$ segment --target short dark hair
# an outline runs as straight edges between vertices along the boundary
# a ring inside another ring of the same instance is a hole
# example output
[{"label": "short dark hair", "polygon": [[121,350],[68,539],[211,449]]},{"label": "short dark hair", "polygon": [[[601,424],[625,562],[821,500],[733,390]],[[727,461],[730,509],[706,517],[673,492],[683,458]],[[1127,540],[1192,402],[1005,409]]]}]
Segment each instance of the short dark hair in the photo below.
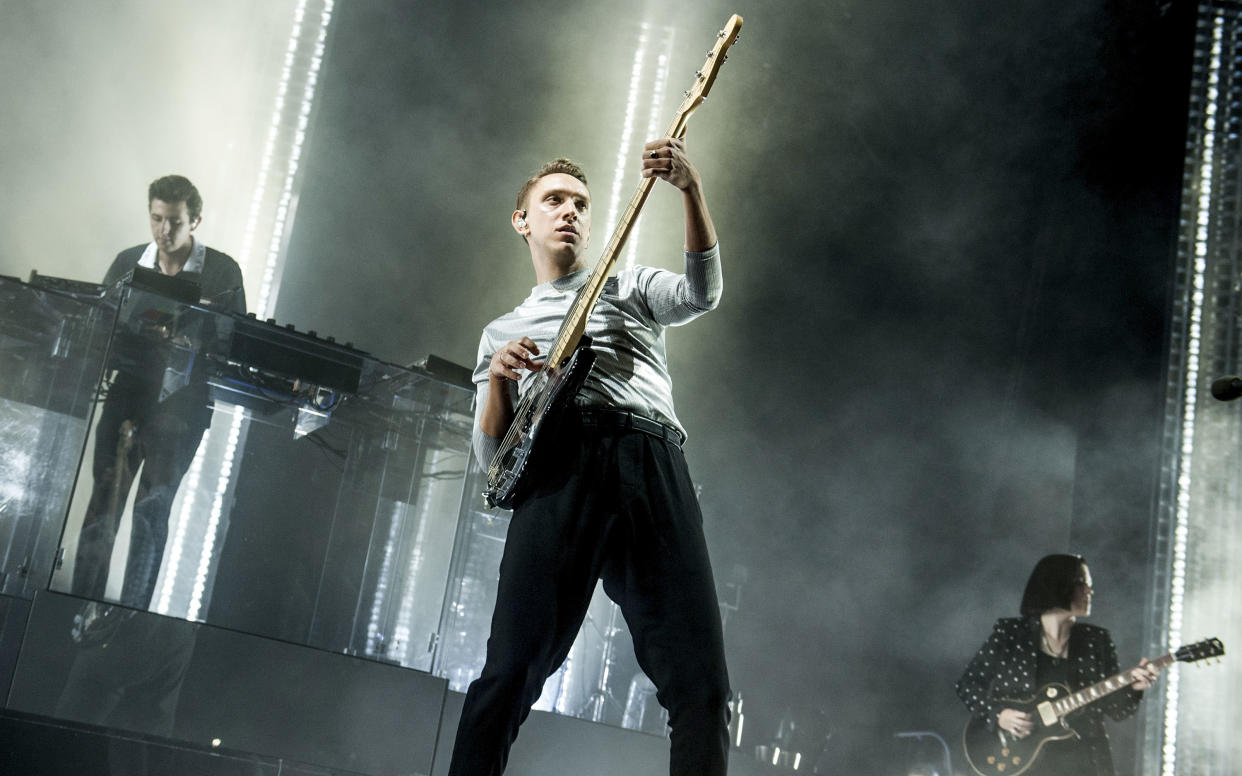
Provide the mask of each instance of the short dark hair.
[{"label": "short dark hair", "polygon": [[1023,617],[1038,617],[1048,610],[1057,608],[1070,609],[1075,589],[1081,578],[1081,573],[1086,561],[1082,556],[1069,554],[1052,554],[1041,558],[1034,567],[1029,578],[1022,598],[1020,612]]},{"label": "short dark hair", "polygon": [[585,173],[578,164],[566,158],[558,158],[546,163],[524,182],[518,193],[516,201],[516,210],[525,210],[527,198],[532,187],[544,176],[561,173],[569,175],[581,181],[584,186],[589,186]]},{"label": "short dark hair", "polygon": [[189,179],[179,175],[168,175],[157,179],[150,184],[148,191],[148,207],[153,200],[157,199],[170,204],[185,202],[191,218],[197,220],[201,215],[203,203],[199,192]]}]

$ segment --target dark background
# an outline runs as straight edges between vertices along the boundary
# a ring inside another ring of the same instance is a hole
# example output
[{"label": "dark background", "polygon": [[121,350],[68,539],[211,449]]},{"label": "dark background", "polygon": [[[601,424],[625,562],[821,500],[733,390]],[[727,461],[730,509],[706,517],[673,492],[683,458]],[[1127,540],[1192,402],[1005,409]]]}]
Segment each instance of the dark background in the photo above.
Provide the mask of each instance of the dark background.
[{"label": "dark background", "polygon": [[[682,90],[730,12],[745,16],[744,34],[688,135],[721,236],[727,289],[718,311],[668,336],[679,415],[691,433],[686,452],[699,485],[719,581],[746,580],[726,634],[734,686],[746,697],[747,746],[770,740],[788,713],[814,738],[827,729],[833,772],[880,772],[895,731],[932,730],[953,741],[966,716],[951,686],[998,616],[1013,616],[1029,569],[1046,552],[1084,553],[1097,581],[1094,621],[1114,631],[1124,665],[1142,654],[1161,411],[1163,364],[1193,30],[1192,4],[1140,1],[942,0],[938,2],[761,0],[693,5],[412,2],[339,3],[306,159],[277,317],[355,343],[383,359],[406,364],[433,353],[471,367],[482,325],[521,300],[534,281],[527,254],[507,225],[513,197],[525,176],[547,158],[564,154],[584,162],[596,193],[595,258],[605,239],[599,205],[611,175],[633,49],[643,21],[676,34],[669,93]],[[675,192],[661,184],[645,210],[641,262],[673,267],[680,261],[680,209]],[[1134,721],[1110,726],[1121,773],[1133,762]]]}]

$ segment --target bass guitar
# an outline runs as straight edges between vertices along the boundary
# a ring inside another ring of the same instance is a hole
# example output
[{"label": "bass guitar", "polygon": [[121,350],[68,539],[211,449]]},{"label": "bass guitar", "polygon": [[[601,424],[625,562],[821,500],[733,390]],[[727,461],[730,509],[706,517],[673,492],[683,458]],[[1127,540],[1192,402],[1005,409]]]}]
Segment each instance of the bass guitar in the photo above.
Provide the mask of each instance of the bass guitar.
[{"label": "bass guitar", "polygon": [[[488,483],[483,495],[490,507],[513,508],[528,488],[529,473],[559,416],[585,382],[595,359],[585,333],[587,321],[656,178],[643,178],[586,283],[578,293],[563,322],[543,368],[525,378],[530,381],[515,408],[514,418],[488,468]],[[689,117],[704,101],[726,58],[726,52],[740,34],[742,18],[735,14],[729,19],[684,98],[665,137],[684,138]]]},{"label": "bass guitar", "polygon": [[[1067,718],[1074,712],[1129,686],[1133,679],[1127,670],[1074,693],[1060,683],[1047,684],[1033,696],[1025,699],[998,699],[996,703],[1030,714],[1035,721],[1035,727],[1029,736],[1020,739],[1001,729],[989,730],[985,720],[973,716],[963,731],[962,741],[968,763],[977,776],[1020,776],[1034,764],[1049,742],[1078,737]],[[1182,647],[1149,663],[1161,669],[1175,661],[1192,662],[1223,655],[1225,650],[1221,640],[1213,638]]]}]

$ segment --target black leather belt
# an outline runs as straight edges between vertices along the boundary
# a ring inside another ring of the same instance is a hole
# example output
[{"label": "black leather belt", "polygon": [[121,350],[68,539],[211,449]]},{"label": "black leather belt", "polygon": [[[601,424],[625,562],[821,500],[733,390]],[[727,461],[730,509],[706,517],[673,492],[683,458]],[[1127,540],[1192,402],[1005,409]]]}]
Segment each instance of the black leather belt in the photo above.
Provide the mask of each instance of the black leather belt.
[{"label": "black leather belt", "polygon": [[684,435],[674,427],[627,410],[583,408],[579,410],[582,426],[589,427],[638,431],[680,446],[684,441]]}]

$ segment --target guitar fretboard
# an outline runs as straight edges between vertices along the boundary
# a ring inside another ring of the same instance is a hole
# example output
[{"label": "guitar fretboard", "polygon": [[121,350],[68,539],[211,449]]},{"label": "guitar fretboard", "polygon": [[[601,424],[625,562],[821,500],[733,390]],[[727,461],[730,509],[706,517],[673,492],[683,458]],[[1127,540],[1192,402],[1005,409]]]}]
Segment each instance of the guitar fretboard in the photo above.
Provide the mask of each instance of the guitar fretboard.
[{"label": "guitar fretboard", "polygon": [[[1052,708],[1059,718],[1107,696],[1130,685],[1133,680],[1130,672],[1126,671],[1112,676],[1102,681],[1052,702]],[[1164,667],[1174,662],[1176,658],[1174,653],[1170,653],[1151,661],[1151,665],[1159,669]]]}]

